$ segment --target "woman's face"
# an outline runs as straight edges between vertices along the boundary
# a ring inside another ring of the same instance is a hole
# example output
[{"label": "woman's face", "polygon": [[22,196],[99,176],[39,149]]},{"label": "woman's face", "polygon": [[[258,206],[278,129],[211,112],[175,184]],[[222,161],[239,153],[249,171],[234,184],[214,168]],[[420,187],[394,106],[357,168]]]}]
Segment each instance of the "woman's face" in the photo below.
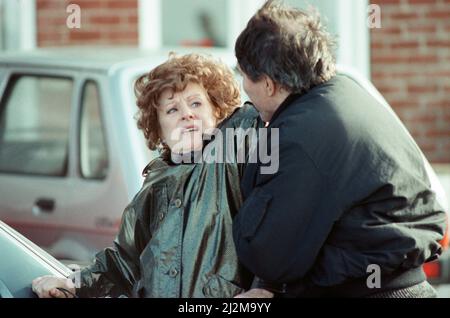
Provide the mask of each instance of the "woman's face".
[{"label": "woman's face", "polygon": [[201,85],[194,83],[189,83],[186,87],[184,91],[175,93],[169,89],[163,91],[159,100],[157,111],[158,119],[160,127],[160,134],[162,139],[174,153],[180,154],[202,149],[203,144],[202,136],[206,129],[216,128],[217,123],[217,119],[214,113],[214,109],[205,90]]}]

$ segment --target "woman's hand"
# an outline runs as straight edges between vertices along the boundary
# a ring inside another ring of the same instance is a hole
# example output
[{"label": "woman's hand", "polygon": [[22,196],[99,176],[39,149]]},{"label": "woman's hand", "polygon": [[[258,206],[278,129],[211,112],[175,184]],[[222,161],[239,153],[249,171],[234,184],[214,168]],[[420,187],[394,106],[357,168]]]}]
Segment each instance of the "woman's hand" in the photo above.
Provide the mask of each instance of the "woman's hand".
[{"label": "woman's hand", "polygon": [[271,292],[267,290],[259,288],[253,288],[255,289],[251,289],[246,292],[237,295],[233,298],[273,298],[274,296],[275,295]]},{"label": "woman's hand", "polygon": [[[47,276],[38,277],[32,281],[32,288],[33,292],[37,294],[39,298],[73,298],[76,292],[74,283],[70,279],[57,277],[56,276],[46,275]],[[56,288],[61,288],[66,290],[71,293],[66,293]]]}]

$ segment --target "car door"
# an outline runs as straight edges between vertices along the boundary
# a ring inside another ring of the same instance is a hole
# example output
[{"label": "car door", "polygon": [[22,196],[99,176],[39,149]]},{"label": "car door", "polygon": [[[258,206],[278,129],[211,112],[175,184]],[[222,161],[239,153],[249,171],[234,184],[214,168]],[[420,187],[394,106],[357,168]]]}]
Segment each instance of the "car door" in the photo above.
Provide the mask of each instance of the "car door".
[{"label": "car door", "polygon": [[122,134],[123,130],[117,126],[108,129],[107,122],[108,117],[116,105],[110,103],[104,104],[109,91],[104,90],[103,75],[97,74],[83,73],[80,78],[80,85],[77,89],[77,109],[75,145],[72,160],[75,164],[70,176],[71,188],[66,202],[67,206],[65,218],[66,225],[60,245],[65,251],[72,251],[63,257],[75,260],[78,264],[91,260],[97,251],[111,245],[117,233],[123,210],[128,203],[126,184],[123,181],[122,170],[119,165],[118,158],[122,153],[115,146],[112,132]]},{"label": "car door", "polygon": [[77,84],[76,73],[71,71],[57,70],[49,71],[42,69],[16,67],[7,70],[2,87],[0,105],[0,218],[39,245],[51,251],[64,228],[64,212],[67,208],[66,204],[67,194],[70,188],[68,173],[70,165],[70,141],[74,131],[74,92]]},{"label": "car door", "polygon": [[60,263],[44,251],[8,226],[0,221],[0,249],[2,252],[2,257],[0,261],[0,298],[9,298],[13,297],[22,298],[27,298],[36,297],[31,288],[31,283],[33,279],[45,275],[51,275],[61,277],[67,277],[72,273],[70,269]]}]

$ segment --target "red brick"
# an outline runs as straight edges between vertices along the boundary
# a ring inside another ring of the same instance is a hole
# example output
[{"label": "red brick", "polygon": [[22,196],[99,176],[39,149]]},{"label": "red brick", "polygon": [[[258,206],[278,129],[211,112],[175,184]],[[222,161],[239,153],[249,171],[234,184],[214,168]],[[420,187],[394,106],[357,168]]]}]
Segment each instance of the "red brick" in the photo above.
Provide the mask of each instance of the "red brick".
[{"label": "red brick", "polygon": [[434,48],[450,48],[450,40],[429,40],[425,43],[427,43],[427,46]]},{"label": "red brick", "polygon": [[416,123],[418,122],[423,123],[436,123],[438,119],[438,117],[434,114],[417,114],[419,115],[413,114],[408,120],[409,122]]},{"label": "red brick", "polygon": [[419,15],[415,12],[408,12],[410,13],[402,12],[397,12],[399,13],[394,13],[390,15],[390,18],[396,20],[414,20],[418,19]]},{"label": "red brick", "polygon": [[448,158],[450,157],[450,153],[445,154],[441,155],[440,155],[433,153],[428,156],[426,155],[427,158],[430,162],[438,164],[445,164],[450,162]]},{"label": "red brick", "polygon": [[386,46],[384,43],[380,42],[371,42],[371,50],[380,50],[387,47]]},{"label": "red brick", "polygon": [[369,2],[372,4],[376,4],[381,6],[383,5],[398,4],[402,1],[400,0],[373,0]]},{"label": "red brick", "polygon": [[128,17],[128,21],[129,23],[137,25],[138,21],[138,16],[136,15],[132,15]]},{"label": "red brick", "polygon": [[417,93],[421,94],[426,93],[436,93],[438,90],[438,86],[436,85],[408,85],[408,92],[411,93]]},{"label": "red brick", "polygon": [[377,89],[383,94],[398,93],[403,90],[402,89],[402,88],[397,86],[393,86],[389,85],[390,86],[384,85],[376,85]]},{"label": "red brick", "polygon": [[136,8],[137,10],[137,0],[111,0],[107,1],[107,7],[110,8],[131,9]]},{"label": "red brick", "polygon": [[43,33],[40,33],[38,36],[38,43],[46,42],[50,42],[62,40],[63,37],[61,33],[51,32],[47,32]]},{"label": "red brick", "polygon": [[120,17],[116,15],[117,16],[94,16],[90,17],[88,21],[91,23],[96,24],[116,24],[120,23]]},{"label": "red brick", "polygon": [[437,29],[436,25],[424,25],[420,26],[412,25],[407,27],[407,31],[414,33],[436,33]]},{"label": "red brick", "polygon": [[431,63],[437,63],[438,61],[438,57],[435,55],[427,55],[419,56],[421,55],[413,56],[415,55],[408,57],[408,62],[411,63],[426,63],[424,64]]},{"label": "red brick", "polygon": [[409,4],[413,5],[418,4],[437,4],[438,2],[438,0],[408,0]]},{"label": "red brick", "polygon": [[387,74],[383,72],[379,72],[375,71],[372,69],[372,72],[371,77],[373,81],[376,81],[380,79],[384,79],[387,75]]},{"label": "red brick", "polygon": [[400,108],[398,109],[407,108],[412,109],[416,108],[418,109],[420,105],[418,101],[416,100],[410,100],[402,99],[400,100],[396,100],[388,101],[390,105],[394,108]]},{"label": "red brick", "polygon": [[392,26],[394,27],[383,27],[378,29],[376,28],[371,29],[372,33],[375,35],[382,35],[386,34],[393,35],[397,35],[401,34],[401,28],[397,26]]},{"label": "red brick", "polygon": [[419,47],[419,43],[416,41],[399,41],[401,42],[396,42],[391,44],[391,48],[396,49],[416,49]]},{"label": "red brick", "polygon": [[427,103],[427,107],[440,108],[444,109],[448,109],[450,112],[450,100],[446,99],[442,99],[444,100],[440,100],[428,101]]},{"label": "red brick", "polygon": [[431,129],[433,130],[426,131],[425,135],[428,137],[450,137],[450,129],[443,130],[435,129]]},{"label": "red brick", "polygon": [[428,18],[435,19],[443,19],[447,20],[450,19],[450,11],[446,10],[442,10],[444,11],[432,11],[426,14],[427,19]]},{"label": "red brick", "polygon": [[437,157],[439,158],[432,160],[434,161],[429,160],[429,161],[434,163],[437,164],[445,164],[449,163],[449,162],[448,158],[450,157],[450,153],[446,153],[448,154],[445,154],[440,157]]},{"label": "red brick", "polygon": [[40,18],[39,16],[37,25],[39,30],[42,29],[53,29],[56,27],[66,27],[67,18],[65,17],[42,18]]},{"label": "red brick", "polygon": [[404,78],[410,79],[418,76],[421,77],[423,76],[423,73],[414,72],[414,70],[410,71],[397,71],[391,70],[387,69],[389,70],[383,70],[383,72],[378,74],[384,74],[383,82],[384,81],[391,79],[397,80],[400,79],[406,79]]},{"label": "red brick", "polygon": [[69,40],[86,40],[90,41],[93,40],[97,40],[101,38],[101,32],[97,31],[86,31],[74,30],[70,32],[69,36]]},{"label": "red brick", "polygon": [[108,39],[115,40],[119,40],[133,41],[137,41],[138,37],[138,35],[137,30],[128,30],[130,31],[117,32],[119,31],[110,32],[107,36]]},{"label": "red brick", "polygon": [[418,64],[422,63],[424,64],[437,63],[439,58],[435,55],[415,55],[407,56],[389,55],[387,56],[373,56],[372,59],[372,63],[375,64],[393,64],[410,63],[414,63]]},{"label": "red brick", "polygon": [[57,0],[37,0],[36,3],[36,8],[38,11],[55,9],[56,8],[64,8],[66,5],[65,1]]},{"label": "red brick", "polygon": [[98,9],[103,7],[104,1],[100,0],[71,0],[70,3],[79,5],[82,13],[83,15],[83,10],[92,9]]},{"label": "red brick", "polygon": [[405,58],[402,57],[389,55],[389,56],[384,55],[380,56],[374,56],[374,53],[371,57],[371,60],[372,64],[381,64],[379,65],[388,64],[397,64],[406,62]]}]

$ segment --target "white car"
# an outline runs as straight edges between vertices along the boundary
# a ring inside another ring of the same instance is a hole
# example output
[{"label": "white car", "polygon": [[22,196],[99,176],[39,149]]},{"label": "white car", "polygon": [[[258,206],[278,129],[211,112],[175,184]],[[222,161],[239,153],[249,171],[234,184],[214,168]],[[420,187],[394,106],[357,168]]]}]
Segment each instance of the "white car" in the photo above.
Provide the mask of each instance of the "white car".
[{"label": "white car", "polygon": [[[120,224],[122,212],[142,185],[142,170],[157,153],[150,152],[146,146],[142,132],[138,130],[134,117],[137,112],[133,84],[137,77],[165,61],[172,50],[148,51],[123,48],[60,48],[20,53],[11,53],[0,57],[0,219],[11,226],[59,259],[88,262],[98,250],[111,245]],[[231,66],[235,65],[235,59],[231,51],[205,49],[207,53],[219,58]],[[184,54],[194,49],[176,49],[177,53]]]}]

